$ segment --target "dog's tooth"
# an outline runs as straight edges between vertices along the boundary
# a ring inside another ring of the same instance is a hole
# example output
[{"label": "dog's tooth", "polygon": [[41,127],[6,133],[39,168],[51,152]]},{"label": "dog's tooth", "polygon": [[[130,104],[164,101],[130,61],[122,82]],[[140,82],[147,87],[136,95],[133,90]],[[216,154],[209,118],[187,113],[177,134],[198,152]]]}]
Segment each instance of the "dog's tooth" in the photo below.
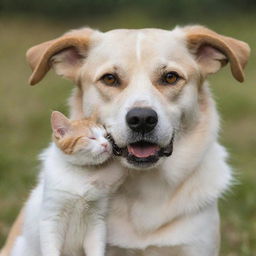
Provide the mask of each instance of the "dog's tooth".
[{"label": "dog's tooth", "polygon": [[117,156],[121,156],[122,154],[122,150],[118,148],[113,146],[113,153]]},{"label": "dog's tooth", "polygon": [[168,151],[164,151],[163,154],[163,155],[167,157],[171,155],[172,154],[172,150]]}]

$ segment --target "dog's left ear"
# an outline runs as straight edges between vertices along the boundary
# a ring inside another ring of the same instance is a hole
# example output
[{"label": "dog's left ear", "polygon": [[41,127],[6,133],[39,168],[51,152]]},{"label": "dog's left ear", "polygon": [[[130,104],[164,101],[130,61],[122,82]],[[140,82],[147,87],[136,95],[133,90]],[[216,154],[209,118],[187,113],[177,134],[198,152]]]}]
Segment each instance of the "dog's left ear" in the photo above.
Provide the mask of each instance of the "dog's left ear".
[{"label": "dog's left ear", "polygon": [[231,71],[235,79],[240,82],[244,82],[244,73],[243,71],[248,60],[250,53],[250,48],[247,43],[228,37],[218,34],[213,31],[201,26],[189,26],[183,28],[186,34],[186,38],[189,50],[195,55],[204,76],[217,72],[220,68],[229,62],[231,67]]}]

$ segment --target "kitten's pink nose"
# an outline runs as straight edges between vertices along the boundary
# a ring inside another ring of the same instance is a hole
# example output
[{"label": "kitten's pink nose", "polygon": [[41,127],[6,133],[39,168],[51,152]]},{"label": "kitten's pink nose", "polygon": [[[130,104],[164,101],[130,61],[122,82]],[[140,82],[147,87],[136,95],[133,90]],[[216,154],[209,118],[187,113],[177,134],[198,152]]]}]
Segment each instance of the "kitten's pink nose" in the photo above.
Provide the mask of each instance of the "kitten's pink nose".
[{"label": "kitten's pink nose", "polygon": [[108,146],[108,143],[101,143],[101,147],[102,145],[106,150]]}]

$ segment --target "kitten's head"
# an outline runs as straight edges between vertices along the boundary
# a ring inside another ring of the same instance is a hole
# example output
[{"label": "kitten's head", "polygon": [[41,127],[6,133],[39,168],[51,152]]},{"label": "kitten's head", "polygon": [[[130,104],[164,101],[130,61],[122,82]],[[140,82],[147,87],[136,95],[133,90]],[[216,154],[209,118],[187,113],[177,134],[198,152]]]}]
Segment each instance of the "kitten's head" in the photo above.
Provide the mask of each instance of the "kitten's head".
[{"label": "kitten's head", "polygon": [[98,124],[94,118],[71,121],[65,116],[61,113],[57,111],[54,111],[51,116],[51,124],[53,132],[53,140],[59,149],[73,162],[83,165],[89,164],[92,165],[103,163],[105,161],[111,156],[112,152],[112,147],[110,142],[106,138],[107,134],[106,131],[102,125]]}]

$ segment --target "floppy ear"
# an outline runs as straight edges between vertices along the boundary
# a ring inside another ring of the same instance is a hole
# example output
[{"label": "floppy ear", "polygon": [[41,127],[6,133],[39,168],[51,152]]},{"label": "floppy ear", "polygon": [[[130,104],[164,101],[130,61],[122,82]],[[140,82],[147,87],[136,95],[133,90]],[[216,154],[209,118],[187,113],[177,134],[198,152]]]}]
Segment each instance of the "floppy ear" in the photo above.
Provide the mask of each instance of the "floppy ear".
[{"label": "floppy ear", "polygon": [[201,26],[190,26],[183,28],[186,34],[186,38],[189,50],[195,55],[198,62],[201,67],[204,76],[217,72],[220,68],[229,62],[230,63],[231,71],[235,79],[240,82],[244,82],[244,73],[243,71],[248,60],[250,53],[250,48],[247,43],[228,37],[218,34],[213,31]]},{"label": "floppy ear", "polygon": [[67,33],[60,37],[56,39],[49,41],[43,43],[35,46],[29,49],[26,54],[27,60],[33,72],[29,80],[29,84],[33,85],[39,82],[45,75],[51,67],[55,70],[57,74],[72,80],[75,82],[78,71],[81,66],[86,55],[91,35],[94,31],[88,28],[83,29],[75,30]]},{"label": "floppy ear", "polygon": [[64,137],[69,131],[71,126],[70,121],[67,117],[60,112],[56,111],[53,111],[51,115],[51,124],[54,136],[59,139],[60,138]]}]

